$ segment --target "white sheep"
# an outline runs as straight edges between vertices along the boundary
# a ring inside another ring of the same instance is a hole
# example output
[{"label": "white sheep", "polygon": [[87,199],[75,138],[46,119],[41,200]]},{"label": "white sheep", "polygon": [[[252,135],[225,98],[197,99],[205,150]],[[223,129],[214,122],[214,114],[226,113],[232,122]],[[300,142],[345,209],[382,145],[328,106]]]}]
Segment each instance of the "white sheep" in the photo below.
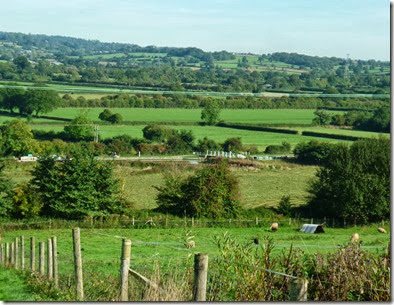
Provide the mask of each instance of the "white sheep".
[{"label": "white sheep", "polygon": [[352,236],[351,241],[351,243],[354,243],[358,241],[359,239],[359,234],[358,233],[354,233]]},{"label": "white sheep", "polygon": [[278,225],[279,227],[278,223],[275,222],[274,224],[273,222],[270,228],[272,231],[277,231],[278,229]]},{"label": "white sheep", "polygon": [[189,240],[191,241],[187,241],[185,244],[186,248],[190,249],[188,248],[194,248],[195,246],[195,241],[193,240]]},{"label": "white sheep", "polygon": [[383,233],[387,233],[385,229],[380,227],[376,230],[378,230],[378,232]]}]

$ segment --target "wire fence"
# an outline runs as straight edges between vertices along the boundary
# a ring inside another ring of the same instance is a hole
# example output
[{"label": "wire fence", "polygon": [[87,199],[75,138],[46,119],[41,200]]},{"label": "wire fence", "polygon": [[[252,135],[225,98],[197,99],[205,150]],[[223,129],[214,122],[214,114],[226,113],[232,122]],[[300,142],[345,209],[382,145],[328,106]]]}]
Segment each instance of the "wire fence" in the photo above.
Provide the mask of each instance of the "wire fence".
[{"label": "wire fence", "polygon": [[[300,227],[304,224],[322,224],[328,228],[347,228],[357,226],[357,221],[352,221],[336,218],[302,218],[298,217],[294,218],[278,217],[255,217],[252,219],[220,219],[216,220],[208,219],[200,219],[192,217],[176,218],[165,216],[147,216],[138,218],[116,215],[110,215],[108,216],[101,216],[95,217],[89,216],[81,220],[71,220],[51,219],[39,221],[18,221],[10,222],[4,221],[0,222],[0,229],[5,231],[10,230],[45,229],[62,229],[60,228],[70,229],[74,227],[87,228],[183,228],[193,228],[216,227],[232,228],[241,227],[264,227],[269,228],[273,222],[277,222],[281,227]],[[390,222],[382,220],[378,225],[384,226]]]},{"label": "wire fence", "polygon": [[[12,240],[12,243],[2,243],[0,238],[0,264],[6,267],[10,267],[23,270],[29,269],[34,273],[38,274],[56,288],[59,287],[59,277],[57,270],[56,237],[48,239],[48,243],[42,246],[40,241],[40,250],[38,260],[38,268],[33,267],[37,245],[32,237],[30,240],[30,251],[23,237],[17,237]],[[308,281],[303,277],[285,272],[261,267],[257,261],[255,265],[242,261],[231,259],[227,259],[220,256],[212,256],[210,259],[218,264],[224,263],[233,266],[240,266],[245,267],[249,270],[265,272],[278,276],[282,276],[290,280],[288,290],[290,299],[299,300],[306,300]],[[167,262],[161,264],[168,269],[177,270],[181,268],[192,268],[196,273],[196,260],[193,267],[191,260],[184,259],[170,259],[174,256],[167,255],[161,256],[160,252],[152,255],[139,255],[139,257],[148,260],[143,264],[131,260],[129,266],[139,271],[134,274],[138,279],[138,272],[145,272],[152,268],[152,262],[157,262],[158,257],[165,258],[169,258]],[[191,249],[185,249],[184,244],[176,242],[154,242],[147,240],[139,240],[129,243],[132,245],[163,246],[167,247],[180,246],[174,249],[187,251],[191,255],[198,255]],[[226,277],[231,277],[233,282],[237,283],[238,280],[245,281],[245,279],[238,278],[239,274],[232,272],[224,272],[210,268],[208,275],[208,284],[218,280],[222,280]],[[115,239],[129,240],[126,236],[114,235],[97,232],[90,230],[85,230],[84,235],[87,236],[91,234],[102,236],[110,237]],[[324,285],[329,286],[333,283],[322,280],[318,277],[309,279],[309,283],[313,285]],[[364,288],[390,295],[390,289],[375,288],[366,286]],[[73,262],[69,255],[68,258],[60,262],[62,264],[76,264],[75,258]],[[292,280],[300,280],[303,285],[295,287],[290,285]],[[41,247],[47,247],[47,256],[45,259],[43,252],[41,254]],[[300,247],[305,246],[315,247],[319,245],[299,245]],[[291,293],[291,289],[297,289],[295,295]],[[66,280],[66,275],[62,273],[61,278]],[[75,279],[72,283],[76,285],[79,279]],[[206,244],[206,246],[215,246],[215,244]],[[212,287],[208,289],[205,284],[205,290],[213,289]],[[71,282],[68,277],[68,287]],[[25,259],[25,252],[29,253]],[[45,272],[44,263],[47,267]],[[74,246],[74,252],[76,251]]]}]

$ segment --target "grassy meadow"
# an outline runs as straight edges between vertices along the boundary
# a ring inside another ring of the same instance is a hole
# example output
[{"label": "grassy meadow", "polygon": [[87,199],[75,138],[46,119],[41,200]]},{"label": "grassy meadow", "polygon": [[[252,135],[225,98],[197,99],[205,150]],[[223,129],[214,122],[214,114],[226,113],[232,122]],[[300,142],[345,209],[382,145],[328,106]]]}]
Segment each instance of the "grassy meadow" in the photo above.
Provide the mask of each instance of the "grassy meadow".
[{"label": "grassy meadow", "polygon": [[[237,123],[260,124],[302,124],[311,124],[314,117],[314,109],[263,109],[223,109],[220,114],[220,118],[226,122]],[[187,109],[173,108],[169,109],[155,108],[111,108],[111,113],[121,113],[124,122],[130,122],[194,122],[196,123],[201,122],[201,109]],[[47,114],[49,116],[61,118],[67,118],[71,119],[79,115],[81,111],[86,111],[89,118],[94,121],[99,121],[98,116],[105,108],[93,108],[89,109],[81,108],[59,108]]]}]

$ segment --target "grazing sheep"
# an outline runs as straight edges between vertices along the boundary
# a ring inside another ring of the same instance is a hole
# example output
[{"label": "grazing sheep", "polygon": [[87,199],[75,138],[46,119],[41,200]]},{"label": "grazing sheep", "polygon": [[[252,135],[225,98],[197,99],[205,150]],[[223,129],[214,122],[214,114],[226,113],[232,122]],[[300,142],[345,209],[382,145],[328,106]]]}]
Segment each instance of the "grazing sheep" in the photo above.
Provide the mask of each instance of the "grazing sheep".
[{"label": "grazing sheep", "polygon": [[359,239],[359,235],[360,234],[356,233],[354,234],[353,234],[351,239],[351,243],[354,243],[358,241]]},{"label": "grazing sheep", "polygon": [[386,233],[386,230],[383,228],[380,227],[376,230],[378,230],[378,232],[382,233]]},{"label": "grazing sheep", "polygon": [[273,222],[270,228],[272,231],[277,231],[278,229],[278,223],[275,222],[274,224]]},{"label": "grazing sheep", "polygon": [[191,241],[187,241],[185,244],[186,248],[191,249],[189,248],[194,248],[195,246],[195,241],[193,240],[189,240]]}]

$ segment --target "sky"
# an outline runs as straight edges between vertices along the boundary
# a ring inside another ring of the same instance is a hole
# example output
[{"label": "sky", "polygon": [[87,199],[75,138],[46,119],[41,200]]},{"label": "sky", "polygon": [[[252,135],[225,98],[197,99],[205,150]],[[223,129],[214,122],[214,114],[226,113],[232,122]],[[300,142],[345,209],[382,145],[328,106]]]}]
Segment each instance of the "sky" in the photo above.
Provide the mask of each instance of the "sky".
[{"label": "sky", "polygon": [[390,0],[384,0],[201,0],[195,1],[187,0],[9,0],[2,3],[0,9],[0,31],[67,36],[111,42],[133,43],[142,46],[198,47],[206,51],[226,51],[262,54],[277,52],[294,52],[315,56],[333,56],[343,58],[361,59],[390,60]]}]

